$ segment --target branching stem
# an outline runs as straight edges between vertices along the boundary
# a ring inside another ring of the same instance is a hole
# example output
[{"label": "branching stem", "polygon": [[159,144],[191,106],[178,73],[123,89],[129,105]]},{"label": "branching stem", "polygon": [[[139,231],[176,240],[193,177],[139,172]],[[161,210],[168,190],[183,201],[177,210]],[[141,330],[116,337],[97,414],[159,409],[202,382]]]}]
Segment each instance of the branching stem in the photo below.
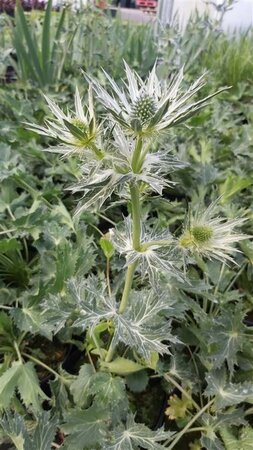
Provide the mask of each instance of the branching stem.
[{"label": "branching stem", "polygon": [[140,250],[141,225],[141,220],[140,213],[141,215],[140,202],[140,196],[139,187],[137,183],[134,183],[130,188],[131,197],[132,219],[132,240],[133,248],[138,251]]},{"label": "branching stem", "polygon": [[22,356],[21,355],[18,345],[16,341],[14,341],[14,346],[16,353],[18,357],[19,362],[22,364],[23,364]]},{"label": "branching stem", "polygon": [[[130,186],[131,202],[132,230],[132,245],[135,250],[139,251],[141,246],[141,217],[140,196],[139,183],[135,182]],[[128,302],[133,280],[134,274],[138,263],[134,263],[129,265],[126,274],[125,283],[121,300],[119,308],[119,314],[124,313]],[[139,137],[136,142],[136,144],[132,159],[132,164],[133,172],[137,174],[140,169],[139,164],[139,160],[141,155],[142,147],[142,139]],[[108,350],[106,358],[106,362],[110,362],[112,360],[114,351],[112,344],[111,344]]]},{"label": "branching stem", "polygon": [[201,409],[197,403],[193,400],[191,395],[178,383],[177,382],[172,376],[167,373],[164,376],[165,380],[169,382],[175,386],[187,399],[191,401],[191,402],[197,410],[198,411],[202,410]]},{"label": "branching stem", "polygon": [[142,150],[142,138],[140,137],[138,137],[136,143],[132,158],[132,169],[134,173],[139,173],[140,170],[142,165],[140,162],[143,159],[141,154]]},{"label": "branching stem", "polygon": [[129,297],[130,292],[132,285],[133,278],[137,263],[134,263],[130,265],[129,266],[127,270],[125,284],[121,301],[119,309],[119,313],[121,314],[125,311]]},{"label": "branching stem", "polygon": [[[215,399],[211,399],[201,410],[200,409],[197,413],[187,424],[176,436],[170,444],[168,448],[168,450],[172,450],[184,434],[188,432],[188,431],[191,427],[195,421],[197,421],[202,414],[213,404],[214,400]],[[166,442],[165,445],[169,443],[170,441],[170,440]]]},{"label": "branching stem", "polygon": [[65,383],[68,381],[62,376],[50,367],[38,359],[29,354],[22,352],[22,355],[26,357],[32,361],[36,364],[44,368],[49,372],[53,374],[57,379],[60,379]]}]

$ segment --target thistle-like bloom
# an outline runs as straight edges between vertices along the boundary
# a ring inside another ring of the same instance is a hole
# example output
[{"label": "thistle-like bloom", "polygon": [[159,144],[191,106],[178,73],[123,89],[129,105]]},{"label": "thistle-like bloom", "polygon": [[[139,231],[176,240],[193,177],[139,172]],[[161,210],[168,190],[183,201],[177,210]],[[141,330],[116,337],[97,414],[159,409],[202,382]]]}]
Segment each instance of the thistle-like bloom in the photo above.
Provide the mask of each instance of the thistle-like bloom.
[{"label": "thistle-like bloom", "polygon": [[238,233],[234,229],[237,227],[242,225],[246,219],[227,219],[223,217],[214,217],[216,207],[216,203],[214,202],[204,211],[198,210],[195,214],[191,213],[188,215],[185,228],[178,240],[178,246],[186,253],[198,254],[209,259],[216,259],[223,262],[226,261],[235,262],[231,256],[231,253],[240,251],[233,246],[238,242],[249,237],[250,236]]},{"label": "thistle-like bloom", "polygon": [[105,72],[104,73],[112,88],[113,94],[111,95],[94,79],[87,74],[85,74],[86,79],[91,82],[96,93],[99,99],[115,120],[129,132],[138,135],[152,135],[182,122],[191,116],[201,108],[206,106],[208,100],[223,90],[224,88],[205,98],[193,103],[189,103],[190,98],[199,91],[204,86],[203,75],[191,85],[184,94],[180,88],[183,78],[183,68],[179,73],[171,82],[169,85],[163,84],[158,78],[156,74],[156,64],[153,68],[146,81],[143,81],[137,73],[131,70],[125,62],[125,69],[128,82],[123,90],[119,87],[113,79]]},{"label": "thistle-like bloom", "polygon": [[89,101],[86,114],[83,108],[81,99],[78,88],[76,88],[74,102],[75,100],[75,110],[74,114],[69,113],[65,114],[51,99],[46,96],[44,96],[50,109],[54,116],[54,120],[45,120],[47,126],[44,127],[36,124],[27,124],[29,129],[43,135],[50,137],[59,141],[61,145],[49,148],[48,151],[59,153],[66,157],[72,154],[77,153],[81,158],[85,156],[85,150],[92,150],[96,155],[98,157],[102,156],[102,152],[98,147],[99,133],[99,129],[96,124],[91,89],[89,89]]}]

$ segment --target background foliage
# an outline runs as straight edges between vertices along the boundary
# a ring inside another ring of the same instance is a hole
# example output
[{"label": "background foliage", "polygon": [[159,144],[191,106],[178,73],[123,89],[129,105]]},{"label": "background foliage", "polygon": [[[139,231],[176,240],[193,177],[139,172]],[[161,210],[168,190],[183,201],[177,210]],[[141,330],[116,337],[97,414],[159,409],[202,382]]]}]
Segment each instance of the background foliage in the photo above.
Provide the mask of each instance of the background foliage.
[{"label": "background foliage", "polygon": [[[68,284],[81,277],[85,279],[92,274],[100,280],[99,290],[104,282],[106,252],[100,240],[114,223],[122,224],[128,205],[108,204],[98,213],[83,212],[79,218],[72,218],[79,198],[65,189],[79,177],[76,158],[63,159],[42,150],[53,142],[26,129],[23,122],[41,123],[49,115],[42,94],[47,93],[64,108],[73,109],[73,93],[77,84],[83,96],[87,96],[87,86],[80,69],[87,71],[105,86],[107,82],[101,66],[120,82],[123,75],[123,59],[144,78],[157,58],[161,78],[167,78],[185,64],[185,83],[190,82],[208,69],[206,94],[226,85],[232,88],[221,95],[183,127],[171,131],[169,139],[161,138],[159,146],[169,148],[186,166],[170,174],[169,179],[177,185],[165,189],[163,199],[151,196],[145,206],[146,224],[161,231],[169,226],[171,231],[180,234],[187,207],[194,209],[219,197],[218,211],[227,218],[245,217],[244,233],[252,234],[252,166],[253,70],[252,53],[253,37],[251,32],[225,36],[216,25],[195,15],[182,34],[176,24],[162,33],[158,42],[150,25],[144,27],[114,20],[94,8],[74,15],[70,11],[52,12],[49,5],[46,14],[35,11],[26,16],[18,4],[15,19],[0,14],[0,100],[1,104],[0,153],[0,176],[1,182],[0,205],[0,381],[1,437],[18,450],[50,450],[52,444],[68,450],[109,448],[113,450],[163,448],[160,443],[168,440],[167,448],[172,449],[171,432],[179,438],[174,448],[218,450],[252,449],[253,354],[252,349],[252,281],[253,244],[248,240],[240,244],[241,253],[235,255],[238,266],[194,259],[189,270],[192,286],[176,281],[164,287],[170,298],[168,318],[172,319],[172,334],[182,343],[172,345],[172,355],[157,362],[150,359],[150,366],[143,369],[143,360],[136,361],[130,369],[127,355],[108,371],[94,372],[94,339],[108,339],[109,330],[97,329],[97,335],[87,341],[81,325],[71,327],[77,318],[77,306],[68,292]],[[123,262],[119,257],[110,255],[110,276],[116,286],[121,284]],[[108,418],[115,424],[112,444],[107,443]],[[124,442],[124,426],[118,422],[122,418],[131,440]],[[159,428],[165,419],[166,432]],[[136,279],[136,287],[141,286],[142,280]],[[101,106],[97,106],[99,115],[103,113]],[[184,432],[193,427],[191,434]],[[191,423],[201,409],[201,414]]]}]

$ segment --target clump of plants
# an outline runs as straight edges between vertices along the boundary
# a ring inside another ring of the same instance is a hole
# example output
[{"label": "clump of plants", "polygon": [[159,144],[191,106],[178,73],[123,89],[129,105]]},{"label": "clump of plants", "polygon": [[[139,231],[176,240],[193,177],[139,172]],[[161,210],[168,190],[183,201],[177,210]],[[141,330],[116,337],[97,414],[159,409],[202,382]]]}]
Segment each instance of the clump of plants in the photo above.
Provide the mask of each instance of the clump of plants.
[{"label": "clump of plants", "polygon": [[[57,207],[62,224],[46,222],[40,239],[34,234],[37,250],[44,264],[43,281],[29,286],[29,270],[38,274],[36,264],[14,238],[11,244],[3,243],[4,262],[20,259],[26,269],[24,279],[28,291],[24,294],[15,277],[8,278],[3,271],[0,275],[18,289],[16,302],[11,298],[2,307],[0,318],[0,350],[2,354],[0,384],[1,432],[19,450],[49,450],[53,448],[84,450],[178,449],[217,449],[250,448],[253,433],[249,420],[252,414],[253,386],[251,379],[253,359],[251,347],[252,331],[244,322],[249,306],[242,298],[244,294],[233,288],[239,274],[234,268],[235,256],[239,264],[244,265],[248,262],[235,245],[246,240],[248,236],[240,231],[246,217],[227,217],[219,197],[213,202],[207,195],[176,212],[172,208],[165,212],[166,199],[174,188],[173,174],[187,170],[186,162],[173,155],[169,140],[172,127],[178,127],[209,104],[210,99],[223,91],[222,89],[203,98],[192,99],[204,86],[203,76],[186,88],[182,70],[169,80],[158,80],[155,65],[145,81],[125,63],[126,82],[120,86],[104,71],[108,89],[90,75],[84,74],[89,86],[85,104],[76,88],[73,111],[63,111],[51,98],[45,97],[52,115],[42,125],[29,123],[28,128],[49,138],[48,152],[57,153],[73,164],[71,193],[80,199],[73,219],[63,207]],[[70,355],[62,354],[52,363],[37,343],[36,336],[45,339],[45,345],[71,344],[72,363],[65,364]],[[101,117],[97,117],[94,105],[94,93],[104,108]],[[103,232],[92,218],[99,214],[104,221]],[[100,237],[95,239],[88,236],[87,226],[93,228]],[[117,211],[117,224],[112,214],[110,210]],[[247,240],[245,246],[248,254],[251,243]],[[25,228],[20,238],[26,238]],[[33,262],[26,266],[26,258]]]}]

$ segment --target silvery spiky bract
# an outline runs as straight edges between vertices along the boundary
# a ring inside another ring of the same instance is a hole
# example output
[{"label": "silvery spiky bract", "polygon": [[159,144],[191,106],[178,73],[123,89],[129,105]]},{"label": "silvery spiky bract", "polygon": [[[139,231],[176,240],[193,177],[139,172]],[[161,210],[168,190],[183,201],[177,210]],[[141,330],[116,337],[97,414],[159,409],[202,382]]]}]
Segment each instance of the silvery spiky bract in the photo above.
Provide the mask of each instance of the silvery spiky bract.
[{"label": "silvery spiky bract", "polygon": [[169,154],[167,150],[157,151],[150,153],[148,151],[148,144],[143,145],[143,151],[146,155],[137,173],[133,169],[132,165],[135,142],[131,137],[126,137],[118,126],[116,126],[113,133],[113,139],[101,159],[91,159],[80,166],[80,170],[81,176],[79,180],[71,189],[74,192],[82,192],[82,198],[76,212],[79,213],[84,209],[95,208],[100,208],[113,192],[124,198],[128,198],[128,190],[126,189],[130,183],[135,183],[142,182],[144,191],[152,191],[161,195],[164,188],[175,184],[168,179],[168,174],[177,169],[185,166],[179,160]]},{"label": "silvery spiky bract", "polygon": [[155,284],[157,278],[161,272],[167,273],[169,275],[183,281],[183,276],[178,267],[178,262],[173,252],[174,246],[174,241],[172,236],[168,230],[158,233],[148,230],[143,223],[142,225],[140,242],[141,241],[140,249],[136,250],[133,246],[132,237],[132,223],[130,217],[127,217],[124,221],[124,228],[112,229],[110,231],[111,239],[117,251],[126,257],[126,266],[138,262],[138,268],[142,276],[148,275],[151,283]]},{"label": "silvery spiky bract", "polygon": [[65,157],[76,152],[80,158],[85,158],[85,150],[92,150],[95,154],[100,155],[100,151],[97,146],[99,137],[99,129],[96,124],[95,115],[93,105],[91,90],[89,90],[87,112],[85,113],[78,88],[76,88],[74,101],[75,105],[75,112],[71,113],[67,112],[66,115],[49,97],[45,96],[45,98],[50,109],[54,116],[52,120],[46,119],[46,127],[34,124],[28,124],[29,129],[43,135],[50,137],[59,141],[60,145],[56,147],[49,148],[48,151],[59,153]]},{"label": "silvery spiky bract", "polygon": [[100,85],[97,80],[85,73],[86,79],[91,83],[99,99],[110,113],[115,121],[125,128],[128,132],[139,135],[153,135],[158,133],[182,122],[194,114],[200,109],[206,105],[209,99],[223,90],[222,89],[200,100],[190,103],[190,99],[204,86],[204,75],[197,79],[184,93],[181,87],[183,79],[183,68],[172,80],[169,84],[163,83],[159,80],[156,71],[156,66],[155,64],[147,79],[143,81],[140,76],[125,63],[125,69],[127,80],[122,90],[111,77],[104,71],[106,77],[112,90],[112,95]]},{"label": "silvery spiky bract", "polygon": [[240,226],[244,223],[245,219],[227,219],[223,217],[216,217],[216,211],[217,203],[213,202],[207,209],[203,210],[199,209],[196,213],[190,212],[188,215],[185,228],[182,234],[178,240],[179,247],[185,251],[195,253],[211,259],[217,259],[221,261],[228,261],[235,262],[230,254],[240,251],[233,246],[238,242],[248,238],[249,236],[236,232],[235,228]]}]

